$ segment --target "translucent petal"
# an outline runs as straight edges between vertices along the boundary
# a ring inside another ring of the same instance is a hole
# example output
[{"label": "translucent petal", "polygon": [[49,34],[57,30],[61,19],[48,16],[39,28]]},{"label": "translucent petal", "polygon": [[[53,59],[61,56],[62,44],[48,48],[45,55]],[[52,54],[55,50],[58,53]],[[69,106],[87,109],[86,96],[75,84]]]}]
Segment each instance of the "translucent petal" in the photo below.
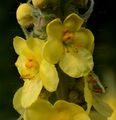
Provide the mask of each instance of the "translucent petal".
[{"label": "translucent petal", "polygon": [[[113,111],[110,117],[108,117],[108,120],[116,120],[116,94],[113,95],[113,91],[111,89],[110,92],[109,91],[110,94],[105,96],[104,101],[105,102],[111,107]],[[108,88],[110,89],[112,88]],[[115,90],[114,92],[116,92]],[[110,80],[110,82],[111,82],[111,81]],[[114,87],[114,89],[115,89],[115,88]],[[110,112],[111,114],[111,111]]]},{"label": "translucent petal", "polygon": [[57,40],[55,39],[61,40],[63,32],[63,25],[60,19],[56,18],[58,19],[55,19],[49,23],[48,24],[46,29],[48,37],[48,39],[53,40]]},{"label": "translucent petal", "polygon": [[39,74],[42,81],[43,85],[48,91],[52,92],[56,90],[58,85],[59,80],[57,71],[54,65],[53,65],[49,63],[44,60],[43,60],[40,67],[40,71]]},{"label": "translucent petal", "polygon": [[22,114],[24,111],[24,109],[21,104],[22,91],[22,87],[18,89],[15,94],[13,100],[13,106],[18,113]]},{"label": "translucent petal", "polygon": [[84,76],[86,76],[93,68],[93,60],[92,56],[90,52],[83,48],[78,48],[77,51],[69,52],[65,53],[60,60],[59,65],[62,70],[67,74],[72,77],[77,78]]},{"label": "translucent petal", "polygon": [[26,43],[26,40],[20,37],[16,36],[13,40],[13,44],[15,51],[18,55],[27,55],[27,56],[31,54],[32,54],[28,47]]},{"label": "translucent petal", "polygon": [[26,108],[33,104],[37,99],[40,93],[43,86],[42,83],[42,81],[38,80],[40,78],[33,80],[26,80],[24,83],[22,91],[22,97],[21,102],[23,107]]},{"label": "translucent petal", "polygon": [[39,59],[39,62],[41,58],[42,60],[42,52],[43,46],[45,42],[44,40],[41,40],[37,38],[28,38],[30,39],[26,39],[28,40],[26,41],[28,46],[34,53]]},{"label": "translucent petal", "polygon": [[102,101],[102,98],[96,94],[96,96],[94,93],[94,96],[93,105],[97,112],[104,116],[109,117],[110,117],[113,111],[110,107],[109,105]]},{"label": "translucent petal", "polygon": [[84,80],[85,85],[84,86],[84,97],[87,104],[87,110],[86,110],[89,115],[91,108],[93,104],[93,98],[91,90],[89,89],[87,77],[85,77]]},{"label": "translucent petal", "polygon": [[43,49],[43,55],[45,59],[49,62],[53,64],[56,64],[59,60],[62,55],[64,50],[63,45],[60,41],[56,40],[54,41],[48,40],[45,45]]},{"label": "translucent petal", "polygon": [[80,46],[83,47],[87,49],[92,53],[94,48],[94,37],[92,33],[89,29],[82,28],[77,32],[75,32],[75,34],[73,42],[73,44],[76,46],[74,47],[78,46],[76,47]]},{"label": "translucent petal", "polygon": [[104,116],[100,114],[96,111],[94,111],[92,110],[89,115],[90,115],[91,120],[108,120],[107,117]]},{"label": "translucent petal", "polygon": [[40,100],[40,99],[37,101],[33,104],[31,104],[33,105],[29,107],[25,112],[24,116],[24,120],[51,120],[51,118],[54,114],[52,104],[49,104],[51,103],[45,100]]},{"label": "translucent petal", "polygon": [[[105,86],[107,86],[106,92],[104,98],[103,96],[103,101],[109,105],[113,110],[113,112],[111,116],[107,118],[109,119],[107,120],[116,120],[116,78],[115,80],[116,76],[115,78],[116,75],[114,70],[112,69],[107,68],[106,70],[105,68],[105,70],[102,75],[103,75],[104,82]],[[105,71],[105,75],[104,73]]]},{"label": "translucent petal", "polygon": [[74,13],[70,14],[70,15],[66,17],[66,20],[65,18],[63,25],[64,23],[64,27],[68,28],[72,31],[74,31],[79,30],[84,21],[81,17]]}]

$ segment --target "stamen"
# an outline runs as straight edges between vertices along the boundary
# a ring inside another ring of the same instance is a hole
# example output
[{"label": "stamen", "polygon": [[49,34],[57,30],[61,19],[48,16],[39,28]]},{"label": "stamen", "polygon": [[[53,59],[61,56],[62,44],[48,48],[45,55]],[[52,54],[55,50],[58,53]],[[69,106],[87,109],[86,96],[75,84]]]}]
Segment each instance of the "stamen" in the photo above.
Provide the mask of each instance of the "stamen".
[{"label": "stamen", "polygon": [[81,48],[83,46],[79,45],[75,45],[74,48]]},{"label": "stamen", "polygon": [[31,68],[34,66],[33,61],[32,59],[28,59],[27,64],[26,62],[25,66],[30,69]]},{"label": "stamen", "polygon": [[68,41],[73,39],[73,33],[69,32],[65,33],[63,37],[63,41]]}]

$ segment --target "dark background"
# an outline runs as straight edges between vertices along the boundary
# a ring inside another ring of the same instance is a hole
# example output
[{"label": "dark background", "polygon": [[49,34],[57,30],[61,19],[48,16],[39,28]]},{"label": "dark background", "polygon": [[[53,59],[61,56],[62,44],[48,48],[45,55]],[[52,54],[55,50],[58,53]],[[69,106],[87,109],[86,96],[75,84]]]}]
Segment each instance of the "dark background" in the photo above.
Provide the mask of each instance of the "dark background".
[{"label": "dark background", "polygon": [[[17,112],[13,109],[12,103],[12,99],[15,92],[21,85],[22,82],[20,81],[18,72],[17,71],[14,65],[14,64],[16,60],[17,56],[14,51],[12,43],[13,41],[13,37],[17,36],[16,35],[20,36],[24,36],[17,22],[15,17],[15,13],[16,9],[20,3],[20,2],[24,2],[26,1],[16,0],[6,0],[8,1],[3,0],[5,1],[0,1],[0,120],[16,120],[17,116],[18,116]],[[111,69],[115,72],[116,62],[116,49],[115,44],[116,46],[115,33],[115,26],[116,24],[114,18],[115,18],[114,13],[113,0],[108,1],[104,0],[95,0],[95,4],[94,11],[91,16],[87,24],[87,27],[93,31],[95,38],[95,44],[94,59],[95,65],[94,70],[99,76],[102,80],[102,76],[101,73],[103,73],[104,69]]]}]

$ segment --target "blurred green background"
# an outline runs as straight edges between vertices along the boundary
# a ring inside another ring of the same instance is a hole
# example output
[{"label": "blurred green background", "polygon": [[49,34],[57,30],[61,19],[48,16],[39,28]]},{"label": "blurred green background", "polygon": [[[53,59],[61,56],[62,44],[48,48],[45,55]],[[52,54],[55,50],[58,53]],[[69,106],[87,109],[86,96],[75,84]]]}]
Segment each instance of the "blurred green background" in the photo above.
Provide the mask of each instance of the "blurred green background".
[{"label": "blurred green background", "polygon": [[[13,109],[12,103],[12,99],[14,94],[17,89],[21,86],[22,82],[19,78],[19,75],[14,64],[16,60],[17,56],[14,51],[12,43],[13,41],[13,37],[17,36],[24,36],[17,22],[15,17],[15,13],[16,9],[21,2],[26,2],[23,0],[8,0],[6,1],[0,1],[0,120],[15,120],[18,116],[17,112]],[[92,30],[95,36],[95,45],[94,58],[95,64],[94,71],[98,74],[102,81],[102,74],[105,74],[104,70],[108,69],[112,69],[115,74],[116,60],[116,55],[115,28],[116,23],[115,22],[114,18],[113,9],[110,9],[110,7],[113,3],[108,1],[102,0],[95,0],[95,4],[94,11],[91,16],[87,24],[87,27]]]}]

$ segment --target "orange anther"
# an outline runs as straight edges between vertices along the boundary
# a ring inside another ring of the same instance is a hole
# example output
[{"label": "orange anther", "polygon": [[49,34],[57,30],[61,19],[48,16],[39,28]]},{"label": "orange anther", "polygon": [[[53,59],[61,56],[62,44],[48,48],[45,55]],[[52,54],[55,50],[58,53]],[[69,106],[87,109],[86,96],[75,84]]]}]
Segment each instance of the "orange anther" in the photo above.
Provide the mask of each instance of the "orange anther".
[{"label": "orange anther", "polygon": [[73,36],[73,33],[72,33],[69,32],[65,33],[63,37],[63,41],[64,41],[72,40]]},{"label": "orange anther", "polygon": [[76,45],[73,47],[77,48],[81,48],[83,46],[79,45]]},{"label": "orange anther", "polygon": [[26,67],[30,69],[31,68],[33,67],[33,61],[32,60],[28,60],[26,64],[25,65]]}]

